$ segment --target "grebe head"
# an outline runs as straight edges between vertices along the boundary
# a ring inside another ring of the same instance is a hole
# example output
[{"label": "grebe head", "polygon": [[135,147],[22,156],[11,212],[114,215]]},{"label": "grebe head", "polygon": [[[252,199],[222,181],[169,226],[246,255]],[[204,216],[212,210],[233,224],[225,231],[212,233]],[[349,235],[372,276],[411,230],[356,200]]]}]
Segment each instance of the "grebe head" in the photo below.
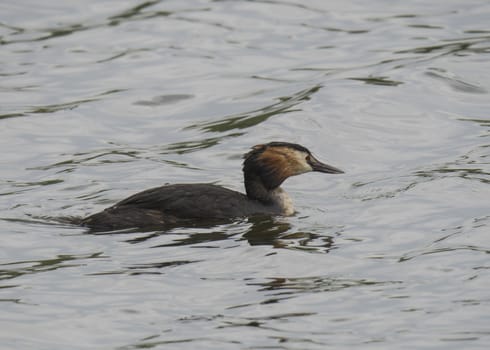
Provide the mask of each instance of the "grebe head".
[{"label": "grebe head", "polygon": [[270,191],[278,187],[289,177],[312,171],[334,174],[344,173],[339,169],[321,162],[314,157],[308,149],[300,145],[286,142],[273,142],[254,146],[251,151],[246,154],[243,168],[247,193],[250,197],[251,192],[256,192],[257,182],[261,183],[266,191]]}]

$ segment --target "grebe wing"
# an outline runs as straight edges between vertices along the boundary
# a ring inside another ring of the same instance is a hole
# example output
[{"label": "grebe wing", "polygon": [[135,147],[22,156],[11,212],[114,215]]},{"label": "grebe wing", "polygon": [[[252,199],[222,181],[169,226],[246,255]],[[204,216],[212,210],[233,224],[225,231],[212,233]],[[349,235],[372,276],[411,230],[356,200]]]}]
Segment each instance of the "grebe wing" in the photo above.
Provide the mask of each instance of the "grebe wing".
[{"label": "grebe wing", "polygon": [[149,189],[135,194],[117,203],[113,208],[133,207],[158,210],[178,217],[199,218],[216,218],[247,215],[246,209],[250,206],[249,201],[244,194],[219,186],[208,184],[175,184]]}]

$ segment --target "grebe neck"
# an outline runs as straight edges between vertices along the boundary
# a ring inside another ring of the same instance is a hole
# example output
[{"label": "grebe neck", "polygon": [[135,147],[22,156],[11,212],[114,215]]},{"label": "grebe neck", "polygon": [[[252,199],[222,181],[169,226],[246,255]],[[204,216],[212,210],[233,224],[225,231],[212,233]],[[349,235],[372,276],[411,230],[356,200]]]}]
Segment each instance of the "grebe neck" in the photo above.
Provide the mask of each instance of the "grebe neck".
[{"label": "grebe neck", "polygon": [[256,200],[266,205],[275,206],[280,210],[281,214],[286,215],[291,215],[294,213],[294,209],[292,201],[288,194],[279,186],[269,189],[264,184],[259,176],[254,174],[245,174],[245,186],[247,197],[252,200]]}]

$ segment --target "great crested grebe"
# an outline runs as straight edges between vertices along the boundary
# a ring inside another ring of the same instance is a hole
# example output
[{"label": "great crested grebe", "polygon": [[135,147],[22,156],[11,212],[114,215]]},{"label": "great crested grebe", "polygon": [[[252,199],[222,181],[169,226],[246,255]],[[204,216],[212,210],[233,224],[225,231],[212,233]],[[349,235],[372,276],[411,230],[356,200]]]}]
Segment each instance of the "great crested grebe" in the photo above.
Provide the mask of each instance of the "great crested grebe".
[{"label": "great crested grebe", "polygon": [[321,162],[314,157],[308,149],[300,145],[286,142],[272,142],[254,146],[244,157],[243,170],[246,195],[220,186],[209,184],[177,184],[158,187],[146,190],[133,195],[100,212],[87,217],[81,221],[82,225],[98,230],[112,230],[132,228],[176,226],[201,219],[221,219],[259,215],[292,215],[294,211],[291,199],[280,186],[288,177],[312,171],[334,174],[344,173],[339,169]]}]

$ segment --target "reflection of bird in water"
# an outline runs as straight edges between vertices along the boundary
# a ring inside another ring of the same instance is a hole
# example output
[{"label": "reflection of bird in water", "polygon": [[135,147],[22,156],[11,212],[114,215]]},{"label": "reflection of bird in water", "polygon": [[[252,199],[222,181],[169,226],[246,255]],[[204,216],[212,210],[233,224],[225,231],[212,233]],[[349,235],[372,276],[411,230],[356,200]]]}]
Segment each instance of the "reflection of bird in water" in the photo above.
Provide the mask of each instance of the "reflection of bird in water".
[{"label": "reflection of bird in water", "polygon": [[199,220],[206,219],[221,219],[259,215],[292,215],[294,211],[291,199],[280,186],[288,177],[312,171],[335,174],[344,173],[341,170],[321,162],[314,157],[308,149],[297,144],[282,142],[273,142],[255,146],[245,156],[243,167],[246,195],[220,186],[208,184],[177,184],[158,187],[135,194],[100,212],[83,219],[81,224],[96,230],[109,230],[131,228],[178,226],[195,223]]}]

